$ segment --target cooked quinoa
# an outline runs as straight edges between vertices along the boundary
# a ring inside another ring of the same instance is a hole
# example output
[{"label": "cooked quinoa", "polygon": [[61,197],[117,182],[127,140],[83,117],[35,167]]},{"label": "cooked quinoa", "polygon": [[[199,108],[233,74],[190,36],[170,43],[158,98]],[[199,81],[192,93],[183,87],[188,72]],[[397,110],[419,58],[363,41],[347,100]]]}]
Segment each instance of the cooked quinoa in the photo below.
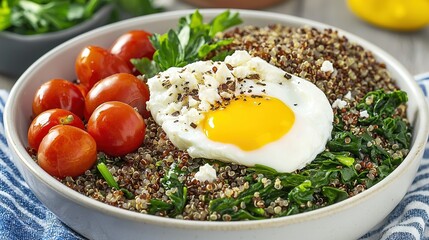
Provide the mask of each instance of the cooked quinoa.
[{"label": "cooked quinoa", "polygon": [[[223,198],[236,198],[244,191],[252,187],[253,182],[258,181],[265,186],[270,186],[278,190],[284,188],[279,177],[269,177],[243,166],[201,159],[193,159],[185,152],[177,149],[167,138],[161,127],[156,124],[153,118],[145,120],[147,125],[145,141],[138,151],[119,158],[109,158],[100,153],[100,157],[105,158],[106,164],[121,188],[125,188],[135,196],[128,200],[121,190],[112,189],[94,167],[83,175],[75,178],[68,177],[61,180],[63,184],[87,196],[110,205],[142,213],[149,213],[152,198],[168,203],[172,203],[168,195],[175,191],[180,191],[176,188],[166,189],[160,181],[167,173],[173,163],[186,174],[177,176],[179,180],[187,190],[187,199],[182,212],[173,214],[163,210],[150,213],[151,214],[189,220],[218,220],[229,221],[235,219],[229,214],[210,211],[209,200]],[[219,38],[234,38],[233,43],[220,50],[246,50],[253,56],[258,56],[287,72],[309,80],[317,85],[327,96],[331,104],[340,99],[348,103],[347,108],[334,108],[336,123],[343,122],[342,128],[357,135],[367,132],[376,140],[367,144],[375,144],[391,155],[393,159],[403,159],[409,149],[390,143],[376,133],[376,126],[361,127],[357,121],[361,113],[356,110],[357,102],[363,99],[367,92],[379,89],[385,89],[387,93],[398,89],[389,75],[384,64],[377,61],[371,53],[331,29],[321,30],[306,27],[295,28],[278,25],[265,27],[245,26],[217,36]],[[289,215],[314,209],[331,204],[320,192],[314,192],[312,200],[300,203],[297,210],[292,208],[289,201],[281,196],[266,202],[257,190],[251,197],[251,203],[255,209],[263,209],[257,213],[265,218]],[[355,171],[365,175],[366,182],[355,181],[350,184],[344,184],[338,179],[330,181],[329,186],[346,192],[349,198],[367,189],[371,181],[378,182],[383,176],[377,167],[381,162],[372,161],[369,155],[363,155],[352,164]],[[211,164],[217,172],[217,181],[200,183],[194,177],[196,171],[207,162]],[[333,72],[322,72],[321,67],[325,60],[333,64]],[[405,120],[405,106],[401,105],[393,114]],[[245,202],[240,202],[234,205],[232,211],[238,213],[240,209],[248,209]],[[346,137],[343,144],[349,144],[353,138]],[[353,98],[344,97],[350,92]],[[366,101],[372,101],[369,97]]]}]

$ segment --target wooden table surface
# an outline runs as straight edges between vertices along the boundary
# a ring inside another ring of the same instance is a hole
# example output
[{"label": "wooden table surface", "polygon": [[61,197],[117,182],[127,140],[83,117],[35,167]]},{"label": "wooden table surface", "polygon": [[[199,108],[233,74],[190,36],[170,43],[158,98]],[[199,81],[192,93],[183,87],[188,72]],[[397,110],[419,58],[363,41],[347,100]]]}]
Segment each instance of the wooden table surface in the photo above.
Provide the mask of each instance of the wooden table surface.
[{"label": "wooden table surface", "polygon": [[[283,3],[263,10],[293,15],[318,21],[337,27],[357,35],[371,42],[380,47],[393,56],[400,62],[414,75],[426,72],[429,72],[429,26],[419,31],[413,32],[395,32],[374,27],[360,20],[348,10],[345,1],[333,0],[288,0]],[[168,3],[167,10],[173,10],[194,8],[195,7],[176,0],[170,1],[163,1]],[[12,79],[8,77],[0,75],[0,89],[11,89],[16,79]]]}]

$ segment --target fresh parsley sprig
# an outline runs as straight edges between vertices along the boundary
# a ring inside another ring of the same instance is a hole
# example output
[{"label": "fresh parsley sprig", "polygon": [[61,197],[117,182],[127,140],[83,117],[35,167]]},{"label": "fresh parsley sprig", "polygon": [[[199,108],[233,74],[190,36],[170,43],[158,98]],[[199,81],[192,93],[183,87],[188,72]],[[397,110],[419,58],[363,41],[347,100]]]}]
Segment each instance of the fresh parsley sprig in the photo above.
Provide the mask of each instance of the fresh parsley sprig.
[{"label": "fresh parsley sprig", "polygon": [[181,18],[177,30],[170,30],[166,33],[162,34],[154,34],[150,40],[156,50],[152,61],[146,58],[138,59],[132,59],[131,61],[136,68],[147,77],[151,77],[161,71],[166,70],[171,67],[181,67],[193,62],[203,59],[211,52],[219,47],[227,45],[231,43],[233,39],[227,39],[216,41],[213,40],[216,34],[243,22],[237,13],[232,13],[228,10],[218,15],[209,23],[204,23],[202,15],[197,10],[188,16]]}]

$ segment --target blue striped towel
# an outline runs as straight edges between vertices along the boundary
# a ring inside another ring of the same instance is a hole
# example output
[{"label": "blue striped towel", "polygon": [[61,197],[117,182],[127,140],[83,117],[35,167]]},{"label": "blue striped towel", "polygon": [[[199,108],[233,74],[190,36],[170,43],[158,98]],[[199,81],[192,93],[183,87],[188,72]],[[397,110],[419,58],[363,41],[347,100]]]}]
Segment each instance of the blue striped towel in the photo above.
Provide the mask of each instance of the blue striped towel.
[{"label": "blue striped towel", "polygon": [[[10,153],[4,136],[3,115],[4,106],[8,95],[6,91],[0,89],[0,207],[0,240],[45,239],[84,239],[83,237],[66,226],[34,196],[15,166],[11,160]],[[383,222],[376,226],[360,239],[366,240],[381,239],[392,240],[415,239],[429,239],[429,144],[427,144],[421,166],[413,183],[405,197]],[[421,74],[418,80],[420,85],[426,96],[429,90],[429,74],[424,76]]]}]

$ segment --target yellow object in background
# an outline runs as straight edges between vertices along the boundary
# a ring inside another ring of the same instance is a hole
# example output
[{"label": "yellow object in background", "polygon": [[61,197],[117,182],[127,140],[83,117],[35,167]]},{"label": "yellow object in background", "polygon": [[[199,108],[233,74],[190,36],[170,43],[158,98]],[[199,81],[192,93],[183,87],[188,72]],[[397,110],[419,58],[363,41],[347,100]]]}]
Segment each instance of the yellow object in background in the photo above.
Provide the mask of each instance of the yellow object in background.
[{"label": "yellow object in background", "polygon": [[429,0],[348,0],[348,5],[352,12],[361,18],[372,24],[382,27],[395,30],[410,31],[422,28],[429,24]]}]

